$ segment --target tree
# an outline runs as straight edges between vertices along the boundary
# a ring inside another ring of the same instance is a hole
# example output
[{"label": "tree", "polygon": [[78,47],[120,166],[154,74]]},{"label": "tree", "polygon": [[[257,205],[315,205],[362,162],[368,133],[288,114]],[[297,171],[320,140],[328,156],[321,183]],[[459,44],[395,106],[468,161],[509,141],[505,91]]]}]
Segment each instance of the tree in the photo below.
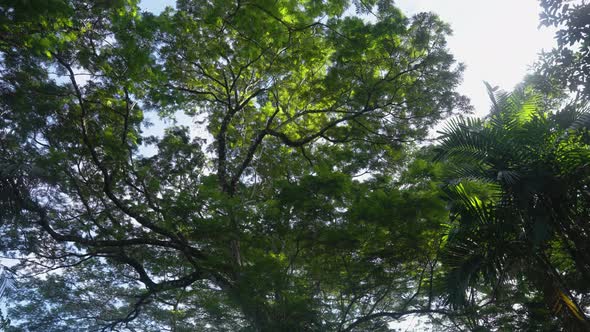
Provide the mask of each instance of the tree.
[{"label": "tree", "polygon": [[[468,109],[467,100],[455,92],[462,69],[444,47],[449,28],[431,13],[408,18],[386,2],[363,1],[353,6],[344,1],[307,2],[279,1],[182,1],[159,16],[138,12],[136,1],[86,2],[73,1],[21,2],[1,7],[0,33],[2,113],[0,119],[0,180],[3,251],[23,259],[18,269],[25,286],[16,296],[11,318],[18,328],[47,331],[113,329],[153,331],[194,329],[276,331],[387,329],[387,322],[411,313],[447,313],[434,305],[432,278],[438,244],[435,240],[446,212],[437,189],[418,177],[411,191],[393,175],[403,173],[407,143],[423,138],[432,125],[455,110]],[[143,111],[151,108],[172,118],[179,110],[205,120],[209,141],[191,136],[187,127],[170,127],[162,138],[142,136]],[[344,15],[354,9],[363,14],[376,13],[371,21]],[[144,156],[143,144],[154,145],[156,154]],[[353,180],[362,171],[373,176],[370,181]]]},{"label": "tree", "polygon": [[590,94],[590,50],[590,4],[586,1],[551,0],[540,0],[543,11],[540,16],[542,25],[558,28],[556,34],[557,48],[541,57],[538,70],[561,86],[569,89],[575,93],[580,93],[587,98]]},{"label": "tree", "polygon": [[[508,311],[525,312],[531,319],[540,320],[542,328],[554,330],[553,317],[560,317],[562,329],[570,331],[586,331],[590,326],[585,313],[588,305],[588,227],[588,177],[589,143],[588,128],[590,116],[587,109],[576,103],[570,104],[555,112],[546,109],[544,99],[531,86],[523,85],[509,95],[488,86],[493,105],[490,115],[484,120],[462,118],[451,122],[444,131],[439,149],[440,157],[451,161],[453,183],[464,182],[449,187],[449,195],[454,204],[455,221],[448,237],[443,261],[448,265],[449,301],[456,307],[473,306],[507,301]],[[485,314],[480,310],[476,315],[481,320]],[[507,321],[513,325],[517,321],[512,317]],[[538,305],[544,303],[545,310],[539,310]],[[481,294],[489,296],[482,302]],[[480,184],[474,187],[473,180]]]}]

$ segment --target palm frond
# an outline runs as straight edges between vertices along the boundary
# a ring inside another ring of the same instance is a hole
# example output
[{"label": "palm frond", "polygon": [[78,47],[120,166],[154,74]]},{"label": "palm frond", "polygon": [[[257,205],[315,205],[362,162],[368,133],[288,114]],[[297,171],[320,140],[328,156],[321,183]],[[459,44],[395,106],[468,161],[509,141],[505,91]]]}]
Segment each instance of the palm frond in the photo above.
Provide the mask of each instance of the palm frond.
[{"label": "palm frond", "polygon": [[581,130],[586,130],[590,129],[590,103],[579,104],[578,103],[568,105],[554,115],[553,119],[561,128],[565,128],[563,134],[559,137],[558,142],[568,139],[572,133],[577,133]]},{"label": "palm frond", "polygon": [[517,171],[513,170],[502,170],[497,172],[497,176],[496,179],[499,183],[504,184],[510,186],[514,185],[519,182],[521,178],[521,174]]},{"label": "palm frond", "polygon": [[502,112],[505,107],[505,103],[509,95],[507,92],[501,90],[497,87],[492,87],[488,82],[484,81],[488,95],[492,104],[490,112],[490,116],[493,116]]},{"label": "palm frond", "polygon": [[483,130],[483,123],[480,119],[460,117],[458,118],[450,119],[443,130],[438,132],[441,134],[440,138],[440,143],[436,150],[437,154],[436,159],[441,160],[448,159],[452,157],[462,158],[471,161],[484,159],[487,155],[488,141],[481,134]]},{"label": "palm frond", "polygon": [[506,281],[518,260],[523,255],[522,242],[514,236],[516,224],[505,223],[506,212],[503,206],[492,201],[482,201],[476,196],[469,193],[462,184],[448,186],[445,191],[451,201],[455,203],[452,211],[458,215],[458,220],[449,231],[445,248],[442,257],[444,263],[449,268],[446,277],[448,295],[447,300],[453,307],[457,308],[468,304],[466,296],[470,287],[474,287],[481,281],[493,288],[499,287]]},{"label": "palm frond", "polygon": [[590,108],[587,104],[586,106],[579,109],[576,113],[576,117],[572,124],[568,129],[571,130],[587,129],[590,128]]}]

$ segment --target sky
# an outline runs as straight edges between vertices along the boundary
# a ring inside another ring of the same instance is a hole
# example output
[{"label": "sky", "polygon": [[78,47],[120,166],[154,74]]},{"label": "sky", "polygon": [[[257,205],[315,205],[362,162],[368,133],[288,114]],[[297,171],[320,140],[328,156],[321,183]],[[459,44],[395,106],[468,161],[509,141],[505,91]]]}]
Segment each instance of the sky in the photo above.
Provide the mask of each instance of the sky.
[{"label": "sky", "polygon": [[436,13],[446,22],[450,24],[454,32],[448,39],[448,47],[458,60],[466,65],[463,82],[459,91],[470,98],[475,108],[475,115],[482,116],[488,113],[490,104],[483,81],[487,81],[493,86],[509,91],[522,80],[543,49],[550,50],[554,45],[554,30],[546,28],[538,28],[538,20],[540,8],[537,0],[399,0],[395,2],[407,15],[423,11],[431,11]]}]

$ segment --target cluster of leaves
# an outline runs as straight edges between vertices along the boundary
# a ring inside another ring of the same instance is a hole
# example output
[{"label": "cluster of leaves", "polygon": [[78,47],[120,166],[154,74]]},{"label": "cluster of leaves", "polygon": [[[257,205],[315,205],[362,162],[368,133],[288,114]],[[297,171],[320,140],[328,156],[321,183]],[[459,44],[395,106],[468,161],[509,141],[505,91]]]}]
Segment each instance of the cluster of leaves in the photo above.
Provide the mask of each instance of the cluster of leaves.
[{"label": "cluster of leaves", "polygon": [[540,21],[542,25],[558,28],[556,35],[557,47],[549,53],[545,54],[541,58],[538,66],[543,75],[553,80],[561,86],[568,88],[573,92],[580,92],[588,98],[590,94],[590,52],[590,4],[586,1],[556,0],[540,0],[543,10]]}]

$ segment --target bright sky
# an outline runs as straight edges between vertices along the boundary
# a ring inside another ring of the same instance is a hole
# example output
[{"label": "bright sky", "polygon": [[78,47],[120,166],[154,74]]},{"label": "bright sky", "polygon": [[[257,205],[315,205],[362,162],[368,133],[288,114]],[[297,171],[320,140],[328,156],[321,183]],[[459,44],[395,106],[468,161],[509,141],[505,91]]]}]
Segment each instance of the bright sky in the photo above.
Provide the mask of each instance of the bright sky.
[{"label": "bright sky", "polygon": [[483,81],[487,81],[493,86],[498,86],[504,90],[510,90],[523,79],[529,68],[536,60],[542,49],[549,50],[554,46],[554,31],[547,28],[538,28],[539,23],[538,19],[540,8],[537,0],[399,0],[395,2],[407,15],[423,11],[431,11],[436,13],[446,22],[450,23],[454,33],[448,40],[450,49],[457,59],[467,66],[460,91],[470,98],[478,116],[487,114],[490,105]]}]

